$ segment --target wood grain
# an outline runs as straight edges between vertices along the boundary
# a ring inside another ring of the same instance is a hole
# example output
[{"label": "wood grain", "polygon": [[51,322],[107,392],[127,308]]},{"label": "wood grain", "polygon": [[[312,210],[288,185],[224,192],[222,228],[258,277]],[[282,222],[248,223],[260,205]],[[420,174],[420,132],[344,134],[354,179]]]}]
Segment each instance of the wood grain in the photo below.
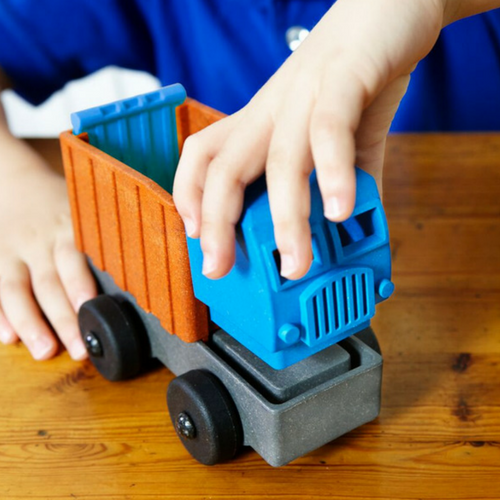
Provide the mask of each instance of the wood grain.
[{"label": "wood grain", "polygon": [[[99,377],[89,362],[75,363],[64,352],[52,361],[35,363],[22,345],[0,348],[0,499],[83,499],[87,500],[218,499],[272,500],[327,499],[386,500],[435,499],[500,499],[500,250],[500,135],[400,135],[389,138],[384,198],[390,224],[394,262],[395,296],[380,307],[374,322],[385,356],[382,412],[378,419],[279,470],[269,467],[255,452],[247,451],[231,464],[206,468],[189,458],[171,428],[164,399],[165,388],[173,376],[163,367],[133,381],[112,384]],[[33,145],[58,165],[57,144],[37,140]]]}]

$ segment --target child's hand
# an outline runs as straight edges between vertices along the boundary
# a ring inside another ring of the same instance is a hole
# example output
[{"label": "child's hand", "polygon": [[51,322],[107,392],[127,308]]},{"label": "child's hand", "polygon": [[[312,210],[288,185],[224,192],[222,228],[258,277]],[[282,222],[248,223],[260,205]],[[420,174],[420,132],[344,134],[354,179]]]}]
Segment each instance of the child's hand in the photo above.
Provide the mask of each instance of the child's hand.
[{"label": "child's hand", "polygon": [[234,262],[234,227],[240,217],[245,187],[265,171],[277,245],[281,254],[281,274],[293,280],[302,277],[309,269],[312,257],[310,230],[308,220],[310,209],[308,177],[315,166],[327,218],[337,222],[349,217],[355,202],[355,164],[374,175],[380,188],[386,136],[400,101],[406,90],[412,69],[432,48],[444,23],[444,0],[338,0],[305,40],[244,109],[187,139],[175,181],[174,199],[190,236],[200,237],[204,256],[203,273],[215,279],[228,273]]},{"label": "child's hand", "polygon": [[37,155],[24,144],[10,136],[0,116],[0,253],[0,340],[4,343],[14,343],[20,338],[28,348],[35,359],[48,359],[56,353],[58,344],[52,332],[56,333],[74,359],[82,359],[87,356],[79,331],[75,312],[82,302],[96,295],[95,283],[84,258],[74,247],[71,222],[64,179],[50,170]]}]

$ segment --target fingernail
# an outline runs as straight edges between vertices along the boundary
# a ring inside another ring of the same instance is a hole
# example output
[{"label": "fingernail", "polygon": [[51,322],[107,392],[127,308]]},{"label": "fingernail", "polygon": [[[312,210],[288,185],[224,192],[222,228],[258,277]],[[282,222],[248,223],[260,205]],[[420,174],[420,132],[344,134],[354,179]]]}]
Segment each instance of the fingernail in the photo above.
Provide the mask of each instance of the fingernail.
[{"label": "fingernail", "polygon": [[44,359],[47,354],[52,350],[53,346],[52,342],[48,339],[44,337],[39,337],[34,340],[32,345],[31,350],[33,356],[35,360],[40,360]]},{"label": "fingernail", "polygon": [[281,254],[281,266],[280,273],[283,277],[287,277],[296,271],[297,267],[295,259],[291,254]]},{"label": "fingernail", "polygon": [[12,337],[11,333],[3,329],[0,329],[0,341],[5,344],[10,344],[12,341]]},{"label": "fingernail", "polygon": [[185,218],[184,219],[184,224],[186,233],[189,237],[193,237],[192,236],[195,232],[196,227],[194,222],[191,218],[187,217]]},{"label": "fingernail", "polygon": [[324,209],[324,213],[325,217],[331,220],[339,219],[345,214],[346,208],[344,201],[335,196],[334,196],[327,199],[325,205]]},{"label": "fingernail", "polygon": [[202,274],[206,276],[211,273],[216,269],[217,265],[216,258],[215,260],[214,256],[209,253],[205,253],[204,256],[202,270]]},{"label": "fingernail", "polygon": [[87,356],[87,351],[81,339],[77,338],[78,339],[73,340],[69,350],[69,353],[73,360],[81,360],[86,358]]}]

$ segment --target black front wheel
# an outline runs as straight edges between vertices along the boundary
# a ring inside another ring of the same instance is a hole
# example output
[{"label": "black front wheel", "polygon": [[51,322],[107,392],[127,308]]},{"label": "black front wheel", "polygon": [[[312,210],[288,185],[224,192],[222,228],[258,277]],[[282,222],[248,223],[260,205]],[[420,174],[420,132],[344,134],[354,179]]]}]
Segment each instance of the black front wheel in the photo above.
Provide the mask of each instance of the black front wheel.
[{"label": "black front wheel", "polygon": [[127,303],[122,303],[108,295],[100,295],[83,304],[79,310],[78,317],[81,334],[91,361],[103,377],[111,381],[125,380],[137,376],[142,370],[147,353],[147,338],[140,324]]},{"label": "black front wheel", "polygon": [[205,465],[212,465],[232,459],[242,445],[243,437],[242,426],[238,412],[228,392],[220,381],[210,372],[202,370],[193,370],[176,378],[170,383],[167,393],[167,402],[171,420],[179,438],[187,450],[196,460]]}]

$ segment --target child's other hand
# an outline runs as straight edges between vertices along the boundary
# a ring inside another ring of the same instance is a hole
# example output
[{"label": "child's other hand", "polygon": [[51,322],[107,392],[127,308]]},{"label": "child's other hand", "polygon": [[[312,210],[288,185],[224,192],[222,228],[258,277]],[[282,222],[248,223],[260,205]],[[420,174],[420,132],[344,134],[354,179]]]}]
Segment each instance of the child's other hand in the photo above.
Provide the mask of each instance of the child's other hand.
[{"label": "child's other hand", "polygon": [[82,359],[87,356],[78,328],[76,313],[80,304],[96,295],[96,286],[83,256],[74,247],[70,215],[64,179],[49,169],[40,158],[23,143],[9,136],[5,124],[0,123],[0,177],[0,340],[4,343],[15,343],[20,337],[35,359],[48,359],[57,352],[58,344],[53,332],[55,332],[74,359]]},{"label": "child's other hand", "polygon": [[312,259],[310,230],[308,220],[310,210],[309,175],[315,166],[327,218],[333,221],[341,221],[349,217],[355,202],[355,164],[372,174],[380,186],[386,137],[398,105],[406,90],[412,69],[432,48],[444,23],[444,0],[338,0],[301,45],[244,109],[191,137],[186,143],[175,180],[174,199],[190,236],[200,237],[204,256],[204,273],[211,278],[218,278],[228,273],[234,262],[234,227],[240,217],[245,187],[265,171],[277,245],[281,255],[281,275],[297,280],[308,271]]}]

